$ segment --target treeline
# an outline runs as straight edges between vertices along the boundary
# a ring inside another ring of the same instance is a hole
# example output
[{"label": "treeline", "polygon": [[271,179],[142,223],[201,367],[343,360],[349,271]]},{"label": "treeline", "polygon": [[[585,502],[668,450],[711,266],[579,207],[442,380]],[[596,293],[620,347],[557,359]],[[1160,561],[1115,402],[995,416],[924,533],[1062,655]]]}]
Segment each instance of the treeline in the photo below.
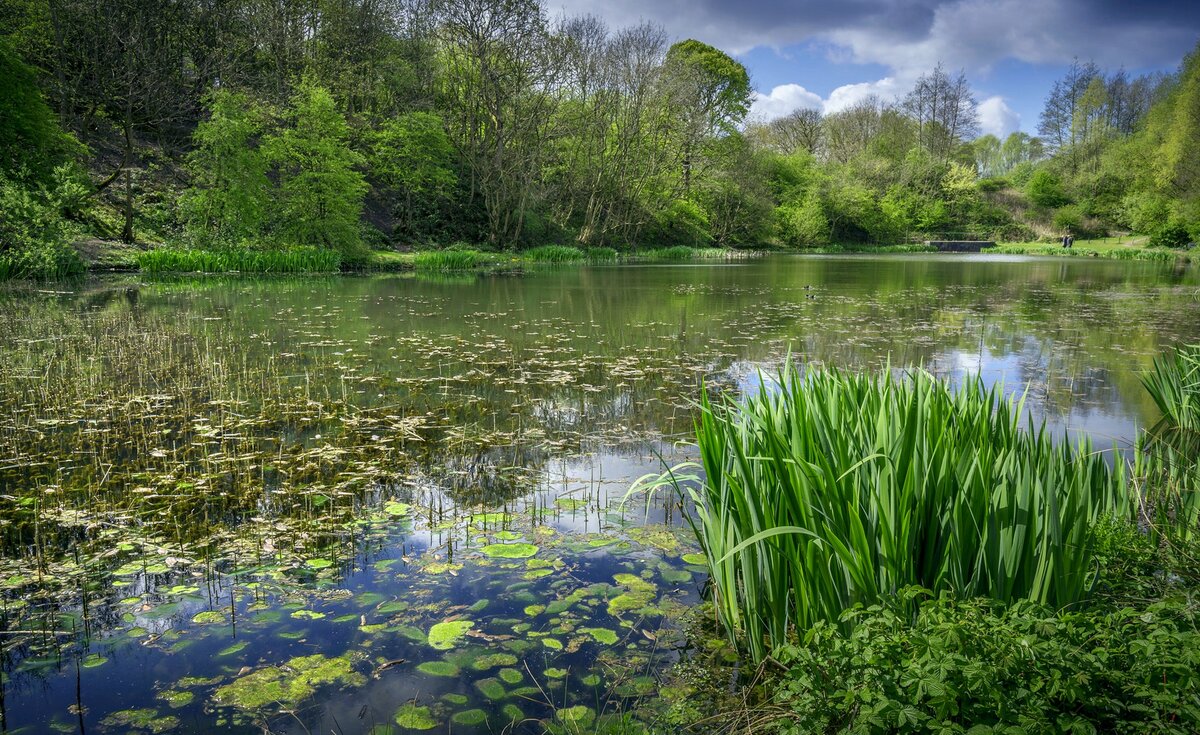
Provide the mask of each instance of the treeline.
[{"label": "treeline", "polygon": [[[1168,131],[1196,64],[1191,60],[1177,79],[1129,79],[1078,66],[1056,89],[1043,137],[978,138],[978,111],[964,76],[935,67],[897,104],[871,98],[828,116],[805,110],[764,125],[747,120],[753,93],[745,67],[719,50],[693,39],[670,44],[664,30],[651,24],[612,30],[593,17],[552,18],[537,0],[0,0],[5,117],[0,121],[1,246],[8,256],[83,235],[219,248],[315,245],[336,248],[352,260],[371,246],[441,245],[461,241],[507,249],[554,242],[623,248],[683,244],[815,246],[961,234],[1027,237],[1058,220],[1142,229],[1157,214],[1186,229],[1195,220],[1161,166],[1132,159],[1134,139],[1191,160]],[[1036,180],[1062,198],[1022,195]],[[1087,177],[1124,176],[1097,189]]]}]

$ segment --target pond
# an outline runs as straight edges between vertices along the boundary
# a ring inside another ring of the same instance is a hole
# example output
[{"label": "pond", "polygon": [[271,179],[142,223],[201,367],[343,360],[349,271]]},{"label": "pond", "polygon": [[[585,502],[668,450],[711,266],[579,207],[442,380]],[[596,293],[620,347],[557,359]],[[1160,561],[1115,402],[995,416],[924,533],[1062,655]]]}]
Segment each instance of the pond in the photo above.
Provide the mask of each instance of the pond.
[{"label": "pond", "polygon": [[0,619],[3,637],[0,719],[4,732],[292,732],[387,733],[586,732],[658,695],[662,673],[689,650],[680,622],[702,598],[705,569],[675,496],[625,498],[635,479],[691,457],[686,441],[701,385],[715,391],[752,391],[785,360],[856,369],[923,366],[954,381],[975,373],[1025,395],[1028,412],[1060,435],[1119,450],[1156,416],[1137,374],[1171,344],[1200,340],[1200,277],[1195,270],[1142,262],[945,255],[880,257],[774,257],[730,263],[577,267],[498,275],[163,279],[111,277],[71,286],[10,288],[0,296]]}]

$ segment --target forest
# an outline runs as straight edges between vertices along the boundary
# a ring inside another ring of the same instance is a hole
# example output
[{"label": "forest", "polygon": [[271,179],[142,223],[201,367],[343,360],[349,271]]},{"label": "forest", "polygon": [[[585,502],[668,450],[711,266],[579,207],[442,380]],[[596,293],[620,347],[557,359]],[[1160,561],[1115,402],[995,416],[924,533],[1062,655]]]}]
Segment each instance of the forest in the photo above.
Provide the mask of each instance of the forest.
[{"label": "forest", "polygon": [[335,249],[345,262],[363,261],[373,249],[445,248],[460,243],[497,251],[551,244],[629,249],[668,246],[827,248],[853,244],[894,245],[941,237],[1011,241],[1055,238],[1068,228],[1081,234],[1137,233],[1162,246],[1182,246],[1200,237],[1200,90],[1200,56],[1193,51],[1176,74],[1135,77],[1077,62],[1048,94],[1036,137],[1018,131],[1004,140],[980,134],[977,105],[965,75],[936,65],[897,101],[869,98],[829,115],[805,108],[771,122],[750,119],[753,83],[742,63],[698,39],[673,42],[661,26],[610,28],[595,17],[558,17],[540,0],[249,0],[150,2],[143,0],[3,0],[0,4],[0,76],[5,102],[0,124],[0,255],[7,274],[73,272],[82,267],[69,243],[91,239],[217,250]]}]

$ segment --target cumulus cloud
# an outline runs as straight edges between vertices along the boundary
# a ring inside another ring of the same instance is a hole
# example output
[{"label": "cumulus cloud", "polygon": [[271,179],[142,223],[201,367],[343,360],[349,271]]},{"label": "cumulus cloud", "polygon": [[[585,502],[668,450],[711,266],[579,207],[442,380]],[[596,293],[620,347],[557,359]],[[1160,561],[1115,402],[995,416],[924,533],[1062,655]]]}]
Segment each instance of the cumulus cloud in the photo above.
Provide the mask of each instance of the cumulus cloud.
[{"label": "cumulus cloud", "polygon": [[785,84],[774,87],[768,95],[755,91],[750,114],[752,119],[767,121],[781,117],[799,109],[822,109],[824,100],[818,95],[809,91],[799,84]]},{"label": "cumulus cloud", "polygon": [[982,134],[992,134],[1002,139],[1020,128],[1020,115],[1010,108],[1002,97],[994,96],[986,99],[978,105],[980,127]]},{"label": "cumulus cloud", "polygon": [[886,77],[881,80],[844,85],[833,90],[823,106],[824,112],[829,113],[837,112],[848,108],[869,97],[875,96],[886,102],[895,101],[906,92],[910,85],[904,83],[895,77]]}]

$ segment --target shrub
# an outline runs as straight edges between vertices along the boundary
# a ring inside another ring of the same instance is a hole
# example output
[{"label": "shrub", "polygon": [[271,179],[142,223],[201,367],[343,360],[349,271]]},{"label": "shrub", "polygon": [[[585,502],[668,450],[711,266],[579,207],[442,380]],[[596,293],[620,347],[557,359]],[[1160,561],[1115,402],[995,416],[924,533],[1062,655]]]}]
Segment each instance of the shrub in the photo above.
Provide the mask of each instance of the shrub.
[{"label": "shrub", "polygon": [[77,192],[72,178],[63,176],[50,191],[35,184],[22,183],[0,176],[0,279],[29,278],[61,278],[81,274],[85,269],[84,264],[69,243],[73,227],[62,217],[62,210],[67,207]]},{"label": "shrub", "polygon": [[1053,219],[1053,225],[1056,230],[1061,231],[1069,231],[1075,234],[1082,234],[1084,222],[1082,210],[1077,206],[1073,205],[1067,205],[1061,207],[1054,212]]},{"label": "shrub", "polygon": [[[1178,602],[1160,602],[1143,609],[1121,609],[1106,613],[1057,613],[1043,606],[1026,602],[1007,606],[984,600],[961,601],[944,596],[922,602],[914,619],[884,604],[848,611],[841,619],[849,634],[830,622],[817,623],[804,637],[803,645],[782,647],[777,656],[788,670],[775,687],[773,703],[787,710],[782,733],[804,733],[901,731],[906,732],[1075,732],[1150,732],[1193,733],[1200,725],[1200,639],[1193,610]],[[926,594],[918,589],[903,592],[909,598]]]},{"label": "shrub", "polygon": [[1048,170],[1043,168],[1035,171],[1031,176],[1025,186],[1025,192],[1031,201],[1038,206],[1048,208],[1060,207],[1069,201],[1058,178]]},{"label": "shrub", "polygon": [[1172,218],[1152,232],[1149,243],[1152,247],[1175,248],[1182,248],[1188,245],[1191,240],[1190,234],[1185,224],[1179,220]]}]

